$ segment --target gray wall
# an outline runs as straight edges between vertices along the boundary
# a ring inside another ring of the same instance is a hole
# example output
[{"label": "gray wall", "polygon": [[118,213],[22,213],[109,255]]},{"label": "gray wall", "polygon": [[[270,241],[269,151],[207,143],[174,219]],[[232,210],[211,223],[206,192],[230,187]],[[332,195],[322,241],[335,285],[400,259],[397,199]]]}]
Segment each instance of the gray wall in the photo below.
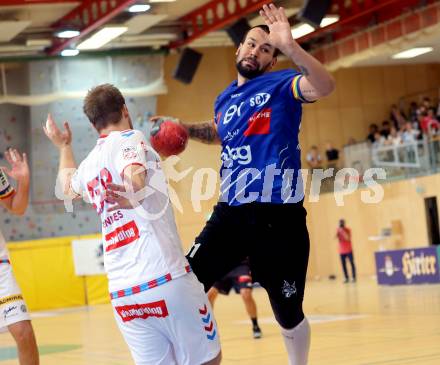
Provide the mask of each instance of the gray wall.
[{"label": "gray wall", "polygon": [[[84,159],[96,143],[97,134],[88,121],[82,111],[82,98],[60,100],[49,104],[27,107],[4,104],[0,104],[0,152],[11,146],[28,152],[31,166],[31,205],[24,217],[14,217],[2,209],[0,213],[0,228],[8,241],[23,240],[50,237],[96,233],[100,231],[99,218],[90,205],[81,202],[75,203],[74,213],[67,213],[62,202],[58,201],[55,196],[55,183],[58,164],[57,151],[48,141],[41,129],[49,111],[60,126],[65,119],[70,123],[74,137],[73,145],[77,163]],[[132,56],[109,59],[105,58],[53,61],[40,61],[21,65],[8,70],[8,93],[37,95],[61,91],[73,91],[86,90],[100,83],[111,82],[121,89],[128,89],[144,86],[159,78],[161,73],[162,61],[161,56]],[[156,111],[156,97],[126,97],[127,105],[136,128],[146,132],[149,126],[148,119]],[[0,164],[6,164],[1,159]],[[14,85],[12,90],[9,85]]]}]

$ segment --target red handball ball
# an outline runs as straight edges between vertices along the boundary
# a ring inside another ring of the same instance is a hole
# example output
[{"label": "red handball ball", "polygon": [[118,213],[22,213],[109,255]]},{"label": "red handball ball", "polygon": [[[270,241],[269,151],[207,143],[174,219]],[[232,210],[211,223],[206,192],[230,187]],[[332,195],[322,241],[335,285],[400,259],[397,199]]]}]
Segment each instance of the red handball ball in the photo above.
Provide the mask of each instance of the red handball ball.
[{"label": "red handball ball", "polygon": [[153,148],[161,155],[167,157],[173,155],[177,155],[184,151],[186,147],[189,138],[187,130],[180,124],[170,120],[162,119],[158,119],[153,125],[150,132],[150,141]]}]

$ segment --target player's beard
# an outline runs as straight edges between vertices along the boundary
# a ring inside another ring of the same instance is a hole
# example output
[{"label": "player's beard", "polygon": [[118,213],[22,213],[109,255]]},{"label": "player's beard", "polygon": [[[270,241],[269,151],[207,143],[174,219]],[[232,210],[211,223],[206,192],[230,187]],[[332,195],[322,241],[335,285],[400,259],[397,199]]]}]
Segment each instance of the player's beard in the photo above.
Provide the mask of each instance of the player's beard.
[{"label": "player's beard", "polygon": [[249,80],[253,79],[264,74],[268,69],[270,66],[270,62],[266,65],[262,67],[260,67],[260,65],[257,61],[253,60],[256,64],[256,68],[250,68],[243,65],[247,58],[243,58],[243,59],[236,63],[236,68],[239,74],[243,77]]}]

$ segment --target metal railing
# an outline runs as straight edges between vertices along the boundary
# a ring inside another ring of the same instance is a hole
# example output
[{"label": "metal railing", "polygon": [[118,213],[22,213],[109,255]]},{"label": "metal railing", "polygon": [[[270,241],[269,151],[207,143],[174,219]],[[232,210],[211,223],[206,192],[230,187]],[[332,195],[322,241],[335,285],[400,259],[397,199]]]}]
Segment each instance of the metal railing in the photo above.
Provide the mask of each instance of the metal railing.
[{"label": "metal railing", "polygon": [[[390,145],[383,145],[375,146],[368,142],[364,142],[344,147],[344,161],[340,163],[339,169],[348,167],[354,169],[359,173],[360,179],[360,183],[362,183],[362,177],[367,170],[373,168],[382,168],[386,173],[387,178],[381,182],[387,182],[440,173],[440,135],[435,135],[430,137],[424,136],[423,140]],[[336,170],[332,178],[328,178],[323,181],[322,192],[333,192],[334,188],[334,178],[336,175]]]}]

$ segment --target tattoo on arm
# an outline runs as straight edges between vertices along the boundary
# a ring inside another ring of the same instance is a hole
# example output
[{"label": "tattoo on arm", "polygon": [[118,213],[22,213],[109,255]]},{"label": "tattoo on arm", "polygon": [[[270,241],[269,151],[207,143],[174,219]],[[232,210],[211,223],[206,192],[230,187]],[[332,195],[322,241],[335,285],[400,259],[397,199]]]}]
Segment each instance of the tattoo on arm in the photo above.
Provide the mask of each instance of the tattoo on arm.
[{"label": "tattoo on arm", "polygon": [[200,141],[204,143],[210,144],[218,142],[217,132],[212,122],[205,122],[201,123],[185,125],[188,131],[190,137]]},{"label": "tattoo on arm", "polygon": [[298,65],[300,66],[298,66],[302,74],[307,77],[310,74],[307,68],[304,66]]},{"label": "tattoo on arm", "polygon": [[306,90],[301,90],[302,94],[305,95],[311,95],[315,94],[315,90],[309,89],[304,89]]}]

